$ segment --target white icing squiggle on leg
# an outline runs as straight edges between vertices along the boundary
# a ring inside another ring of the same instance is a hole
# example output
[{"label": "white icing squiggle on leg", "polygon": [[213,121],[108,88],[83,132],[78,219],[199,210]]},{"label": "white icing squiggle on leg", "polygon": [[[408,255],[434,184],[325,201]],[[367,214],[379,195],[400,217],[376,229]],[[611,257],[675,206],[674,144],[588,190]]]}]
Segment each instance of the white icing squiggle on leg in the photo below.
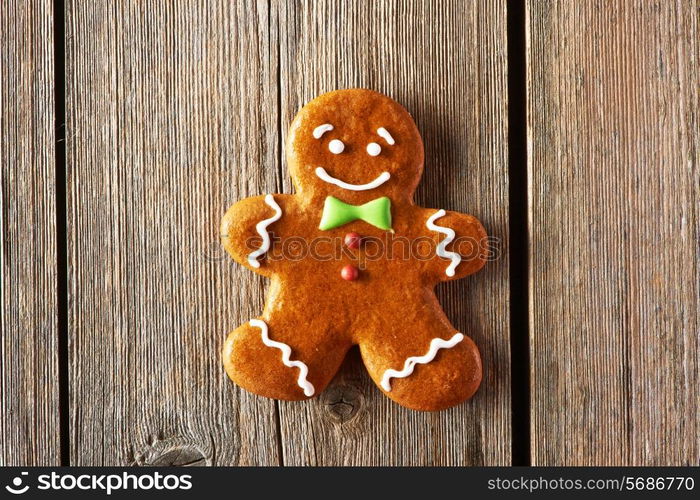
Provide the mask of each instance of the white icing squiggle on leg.
[{"label": "white icing squiggle on leg", "polygon": [[438,244],[436,252],[439,257],[448,258],[452,260],[445,272],[448,277],[454,277],[456,268],[463,258],[460,255],[454,252],[446,250],[447,245],[453,241],[456,235],[455,231],[450,228],[438,226],[434,223],[436,220],[446,215],[445,210],[440,209],[427,220],[426,225],[429,229],[446,235],[446,237]]},{"label": "white icing squiggle on leg", "polygon": [[315,389],[313,385],[307,380],[308,368],[306,364],[297,360],[291,361],[291,348],[286,344],[280,342],[274,341],[269,338],[267,325],[263,320],[253,319],[248,322],[251,326],[260,328],[262,340],[266,346],[276,348],[282,351],[282,360],[284,365],[291,368],[299,368],[299,373],[297,383],[303,389],[304,393],[307,397],[313,396]]},{"label": "white icing squiggle on leg", "polygon": [[251,267],[259,268],[260,264],[257,258],[265,253],[269,250],[271,243],[267,227],[274,222],[280,219],[282,215],[282,211],[280,207],[276,202],[271,194],[267,194],[265,198],[266,204],[275,210],[275,215],[258,223],[256,226],[257,233],[261,236],[263,241],[261,247],[248,255],[248,262]]},{"label": "white icing squiggle on leg", "polygon": [[424,355],[419,357],[415,356],[407,358],[401,371],[389,369],[384,372],[380,385],[387,392],[391,391],[391,384],[390,382],[392,378],[405,378],[412,374],[417,364],[426,364],[432,361],[435,357],[440,349],[451,348],[461,342],[465,338],[462,333],[456,332],[450,340],[446,340],[439,338],[435,338],[431,340],[428,352]]}]

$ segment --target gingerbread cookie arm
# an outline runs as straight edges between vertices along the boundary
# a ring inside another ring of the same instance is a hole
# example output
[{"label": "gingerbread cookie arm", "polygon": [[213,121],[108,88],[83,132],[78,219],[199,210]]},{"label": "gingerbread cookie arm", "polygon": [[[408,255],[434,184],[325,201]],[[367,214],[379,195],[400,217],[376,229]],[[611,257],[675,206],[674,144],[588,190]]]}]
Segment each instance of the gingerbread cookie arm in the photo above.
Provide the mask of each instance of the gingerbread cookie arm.
[{"label": "gingerbread cookie arm", "polygon": [[280,220],[284,218],[286,212],[293,201],[291,195],[269,194],[245,199],[238,202],[229,208],[222,220],[221,227],[221,240],[224,247],[236,261],[255,272],[267,276],[271,275],[274,268],[274,260],[267,258],[269,252],[273,249],[275,242],[274,232]]},{"label": "gingerbread cookie arm", "polygon": [[487,246],[487,234],[481,223],[474,216],[438,209],[422,209],[420,220],[423,220],[425,233],[435,241],[435,256],[426,263],[426,269],[429,277],[437,281],[443,281],[459,279],[476,272],[482,268],[486,262]]}]

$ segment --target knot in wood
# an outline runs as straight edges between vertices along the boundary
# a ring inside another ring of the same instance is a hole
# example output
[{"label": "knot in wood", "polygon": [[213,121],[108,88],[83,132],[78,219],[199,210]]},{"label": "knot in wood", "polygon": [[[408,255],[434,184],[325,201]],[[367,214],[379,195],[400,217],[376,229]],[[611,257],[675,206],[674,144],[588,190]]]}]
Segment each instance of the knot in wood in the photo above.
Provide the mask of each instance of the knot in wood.
[{"label": "knot in wood", "polygon": [[158,454],[153,454],[149,457],[142,457],[140,461],[137,457],[137,465],[146,466],[208,466],[206,456],[198,449],[192,446],[186,445],[167,448]]},{"label": "knot in wood", "polygon": [[322,400],[327,414],[333,422],[343,424],[348,422],[356,416],[363,405],[364,400],[361,392],[357,387],[350,385],[338,385],[329,388],[323,393]]}]

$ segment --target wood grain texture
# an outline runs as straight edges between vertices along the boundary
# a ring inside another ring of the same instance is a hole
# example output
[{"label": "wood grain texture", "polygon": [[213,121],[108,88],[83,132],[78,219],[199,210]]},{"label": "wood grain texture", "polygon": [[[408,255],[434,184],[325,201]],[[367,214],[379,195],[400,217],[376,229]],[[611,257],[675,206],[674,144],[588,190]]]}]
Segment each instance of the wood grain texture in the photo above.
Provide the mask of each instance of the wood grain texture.
[{"label": "wood grain texture", "polygon": [[226,377],[220,359],[220,347],[228,332],[261,310],[261,280],[235,264],[221,251],[218,232],[221,216],[232,202],[262,191],[278,190],[277,35],[266,1],[202,2],[66,2],[67,30],[68,244],[70,266],[71,458],[73,465],[129,464],[186,465],[279,464],[275,403],[238,390]]},{"label": "wood grain texture", "polygon": [[0,8],[2,49],[2,62],[0,148],[2,168],[2,326],[0,369],[0,465],[60,465],[57,300],[56,291],[56,228],[54,130],[53,47],[53,23],[51,2],[36,0],[29,2],[3,2]]},{"label": "wood grain texture", "polygon": [[697,465],[700,458],[698,343],[700,335],[699,302],[700,171],[698,167],[700,83],[699,4],[695,1],[530,2],[527,11],[528,52],[531,275],[532,445],[533,465],[671,465]]},{"label": "wood grain texture", "polygon": [[[299,108],[318,94],[338,88],[365,87],[381,91],[401,102],[414,116],[426,145],[426,170],[416,199],[421,205],[460,211],[478,216],[490,234],[500,239],[500,250],[507,248],[507,201],[506,15],[504,2],[352,1],[273,2],[280,18],[280,142],[284,139],[288,125]],[[385,398],[370,381],[356,351],[350,354],[339,376],[318,399],[303,403],[279,402],[283,459],[286,465],[427,465],[510,464],[510,402],[508,272],[506,253],[475,276],[439,288],[439,298],[456,327],[473,337],[483,356],[485,371],[484,382],[474,399],[451,410],[429,414],[404,409]],[[281,174],[285,192],[291,192],[291,183],[284,167]]]}]

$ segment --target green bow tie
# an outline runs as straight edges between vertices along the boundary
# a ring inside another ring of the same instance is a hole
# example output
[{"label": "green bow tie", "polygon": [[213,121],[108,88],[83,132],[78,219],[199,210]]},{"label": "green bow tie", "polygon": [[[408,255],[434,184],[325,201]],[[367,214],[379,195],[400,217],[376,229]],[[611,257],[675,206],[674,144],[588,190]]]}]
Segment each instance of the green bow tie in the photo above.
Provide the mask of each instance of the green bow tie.
[{"label": "green bow tie", "polygon": [[359,219],[371,224],[380,229],[387,230],[391,230],[391,200],[387,197],[381,197],[359,206],[351,205],[344,202],[332,196],[328,196],[325,201],[319,229],[324,230],[329,230]]}]

